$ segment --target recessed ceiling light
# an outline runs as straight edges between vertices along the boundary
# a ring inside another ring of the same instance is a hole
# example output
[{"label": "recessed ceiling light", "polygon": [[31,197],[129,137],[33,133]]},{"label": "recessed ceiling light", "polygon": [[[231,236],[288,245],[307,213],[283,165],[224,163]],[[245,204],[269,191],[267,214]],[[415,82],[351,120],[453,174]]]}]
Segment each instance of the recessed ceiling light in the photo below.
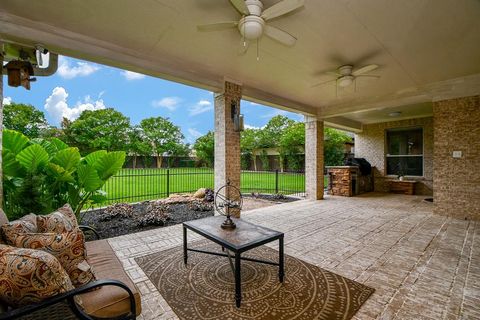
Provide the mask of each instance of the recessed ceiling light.
[{"label": "recessed ceiling light", "polygon": [[389,113],[389,116],[392,117],[397,117],[401,115],[403,113],[399,111],[397,111]]}]

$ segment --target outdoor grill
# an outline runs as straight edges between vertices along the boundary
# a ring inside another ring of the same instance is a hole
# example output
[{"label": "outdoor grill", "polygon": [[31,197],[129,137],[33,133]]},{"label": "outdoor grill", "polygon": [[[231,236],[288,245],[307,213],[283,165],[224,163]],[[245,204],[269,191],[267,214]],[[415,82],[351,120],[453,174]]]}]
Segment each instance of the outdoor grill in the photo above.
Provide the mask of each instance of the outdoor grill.
[{"label": "outdoor grill", "polygon": [[331,195],[348,196],[352,196],[367,192],[373,191],[373,172],[371,164],[365,158],[350,158],[345,160],[344,166],[334,166],[326,167],[329,177],[328,193]]}]

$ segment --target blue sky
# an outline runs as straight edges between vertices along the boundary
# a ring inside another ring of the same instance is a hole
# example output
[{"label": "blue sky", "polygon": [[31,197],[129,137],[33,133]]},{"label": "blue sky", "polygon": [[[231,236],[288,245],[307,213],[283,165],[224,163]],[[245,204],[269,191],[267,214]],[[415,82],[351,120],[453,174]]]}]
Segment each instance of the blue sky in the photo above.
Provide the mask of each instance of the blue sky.
[{"label": "blue sky", "polygon": [[[7,86],[7,79],[4,77],[4,103],[11,101],[30,104],[44,112],[48,121],[52,125],[59,126],[60,121],[64,116],[74,121],[84,109],[114,108],[130,118],[131,124],[137,124],[144,118],[155,116],[168,117],[172,122],[181,127],[186,142],[193,143],[195,139],[213,129],[213,93],[203,90],[168,81],[97,64],[64,57],[60,57],[59,68],[55,75],[48,77],[37,77],[37,82],[33,82],[29,92],[22,87],[15,88]],[[278,114],[282,114],[298,121],[302,121],[304,116],[248,102],[242,100],[241,111],[245,117],[245,127],[263,127],[270,118]]]}]

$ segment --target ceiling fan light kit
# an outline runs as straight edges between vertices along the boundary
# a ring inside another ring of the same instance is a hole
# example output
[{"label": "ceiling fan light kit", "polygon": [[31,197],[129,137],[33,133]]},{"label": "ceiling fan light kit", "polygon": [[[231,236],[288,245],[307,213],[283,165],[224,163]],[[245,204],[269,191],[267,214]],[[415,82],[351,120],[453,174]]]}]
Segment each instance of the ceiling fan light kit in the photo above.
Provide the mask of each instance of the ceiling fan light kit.
[{"label": "ceiling fan light kit", "polygon": [[230,0],[231,5],[241,14],[240,20],[223,22],[201,25],[197,26],[198,31],[216,31],[237,28],[242,37],[242,48],[239,54],[243,54],[249,49],[248,41],[257,41],[257,61],[258,59],[258,40],[264,35],[286,46],[291,46],[295,45],[297,39],[285,31],[277,27],[272,26],[268,24],[269,20],[280,17],[297,9],[304,6],[304,0],[284,0],[279,2],[264,10],[263,3],[259,0]]},{"label": "ceiling fan light kit", "polygon": [[263,33],[265,25],[265,21],[260,17],[251,15],[243,18],[239,21],[238,29],[243,37],[248,40],[255,40],[261,37]]},{"label": "ceiling fan light kit", "polygon": [[[335,88],[344,88],[348,87],[353,84],[356,84],[356,80],[360,77],[365,77],[380,78],[376,75],[372,75],[368,74],[370,72],[378,68],[379,66],[375,64],[368,65],[355,69],[353,65],[347,64],[349,65],[343,65],[339,67],[333,71],[329,71],[324,74],[329,75],[333,75],[337,78],[331,80],[319,83],[312,86],[313,87],[324,85],[330,83],[335,83]],[[337,95],[337,89],[336,92]]]},{"label": "ceiling fan light kit", "polygon": [[337,82],[338,86],[343,87],[341,88],[347,87],[351,85],[355,79],[356,78],[350,75],[346,75],[341,77],[337,80]]}]

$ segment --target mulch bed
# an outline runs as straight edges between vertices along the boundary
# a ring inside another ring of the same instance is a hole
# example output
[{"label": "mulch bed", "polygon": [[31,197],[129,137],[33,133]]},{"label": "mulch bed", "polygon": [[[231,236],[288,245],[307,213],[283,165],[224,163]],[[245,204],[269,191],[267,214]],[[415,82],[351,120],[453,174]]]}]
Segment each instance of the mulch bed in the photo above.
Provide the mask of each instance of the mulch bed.
[{"label": "mulch bed", "polygon": [[[96,229],[102,239],[114,237],[173,225],[192,220],[208,217],[214,214],[213,204],[214,203],[184,195],[179,195],[164,199],[131,204],[118,204],[103,208],[86,211],[83,216],[81,224],[87,225]],[[270,201],[274,204],[294,201],[299,200],[295,198],[273,195],[254,194],[245,196],[248,199],[261,199]],[[93,236],[87,233],[86,236],[87,240],[94,240]]]}]

